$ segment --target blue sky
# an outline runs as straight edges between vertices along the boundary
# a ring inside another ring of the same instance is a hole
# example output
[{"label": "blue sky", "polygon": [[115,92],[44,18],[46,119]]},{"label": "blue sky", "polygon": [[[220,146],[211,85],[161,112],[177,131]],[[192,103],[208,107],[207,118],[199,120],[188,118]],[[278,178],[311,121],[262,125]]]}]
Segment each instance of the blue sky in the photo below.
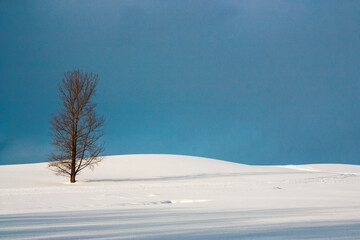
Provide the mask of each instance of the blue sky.
[{"label": "blue sky", "polygon": [[98,113],[107,119],[105,129],[106,155],[149,153],[180,154],[201,156],[248,164],[360,163],[360,1],[223,1],[1,1],[0,2],[0,164],[45,162],[50,149],[50,115],[59,109],[57,86],[64,72],[78,68],[99,74],[100,79],[95,100],[98,104]]}]

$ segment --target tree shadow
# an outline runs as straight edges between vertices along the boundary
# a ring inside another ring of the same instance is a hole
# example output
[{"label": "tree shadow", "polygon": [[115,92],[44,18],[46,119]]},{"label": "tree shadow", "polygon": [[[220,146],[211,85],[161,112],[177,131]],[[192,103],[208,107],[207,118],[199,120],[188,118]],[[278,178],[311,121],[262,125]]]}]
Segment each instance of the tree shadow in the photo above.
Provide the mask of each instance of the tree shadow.
[{"label": "tree shadow", "polygon": [[205,173],[189,175],[175,176],[161,176],[157,177],[141,178],[115,178],[93,179],[87,180],[84,182],[125,182],[146,181],[158,181],[179,180],[197,179],[210,178],[230,177],[239,176],[237,177],[246,176],[255,176],[266,175],[293,174],[299,174],[301,173],[293,172],[280,172],[282,173],[276,172],[243,172],[239,173]]}]

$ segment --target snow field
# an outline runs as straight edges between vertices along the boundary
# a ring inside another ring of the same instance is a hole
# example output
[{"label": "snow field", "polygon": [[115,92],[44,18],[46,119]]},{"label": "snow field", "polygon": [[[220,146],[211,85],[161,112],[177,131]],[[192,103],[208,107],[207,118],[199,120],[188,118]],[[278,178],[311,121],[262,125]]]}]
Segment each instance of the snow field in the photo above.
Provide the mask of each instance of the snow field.
[{"label": "snow field", "polygon": [[94,171],[87,170],[79,175],[77,184],[69,184],[67,178],[56,176],[46,168],[46,163],[0,166],[0,239],[57,239],[61,238],[86,239],[224,239],[360,239],[360,165],[318,164],[295,166],[252,166],[196,157],[172,155],[124,155],[106,157]]}]

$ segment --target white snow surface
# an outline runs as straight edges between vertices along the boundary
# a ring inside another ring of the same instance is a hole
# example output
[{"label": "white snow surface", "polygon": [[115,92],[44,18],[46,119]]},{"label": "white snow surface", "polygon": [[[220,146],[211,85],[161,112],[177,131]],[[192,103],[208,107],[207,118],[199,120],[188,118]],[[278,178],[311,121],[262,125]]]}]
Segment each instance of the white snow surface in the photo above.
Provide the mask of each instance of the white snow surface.
[{"label": "white snow surface", "polygon": [[93,171],[85,170],[79,175],[75,184],[68,183],[68,178],[57,176],[47,168],[47,163],[43,163],[0,166],[0,239],[360,239],[360,165],[332,164],[291,165],[285,166],[253,166],[197,157],[174,155],[122,155],[106,157]]}]

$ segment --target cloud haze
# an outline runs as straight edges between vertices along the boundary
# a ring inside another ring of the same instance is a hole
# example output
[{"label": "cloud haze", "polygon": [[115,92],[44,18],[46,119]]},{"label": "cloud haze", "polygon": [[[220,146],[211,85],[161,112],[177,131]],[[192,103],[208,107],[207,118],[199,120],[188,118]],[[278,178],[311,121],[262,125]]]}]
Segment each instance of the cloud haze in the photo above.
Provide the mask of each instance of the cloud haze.
[{"label": "cloud haze", "polygon": [[[99,113],[106,117],[106,154],[159,153],[194,155],[252,164],[286,164],[332,162],[359,164],[360,150],[360,43],[360,3],[356,1],[191,1],[21,1],[2,1],[0,5],[0,100],[0,164],[46,161],[46,152],[38,149],[49,148],[49,118],[57,109],[57,84],[61,79],[63,72],[77,68],[98,73],[100,78],[96,99]],[[13,146],[21,146],[16,142],[29,141],[34,142],[26,154],[17,154]]]}]

